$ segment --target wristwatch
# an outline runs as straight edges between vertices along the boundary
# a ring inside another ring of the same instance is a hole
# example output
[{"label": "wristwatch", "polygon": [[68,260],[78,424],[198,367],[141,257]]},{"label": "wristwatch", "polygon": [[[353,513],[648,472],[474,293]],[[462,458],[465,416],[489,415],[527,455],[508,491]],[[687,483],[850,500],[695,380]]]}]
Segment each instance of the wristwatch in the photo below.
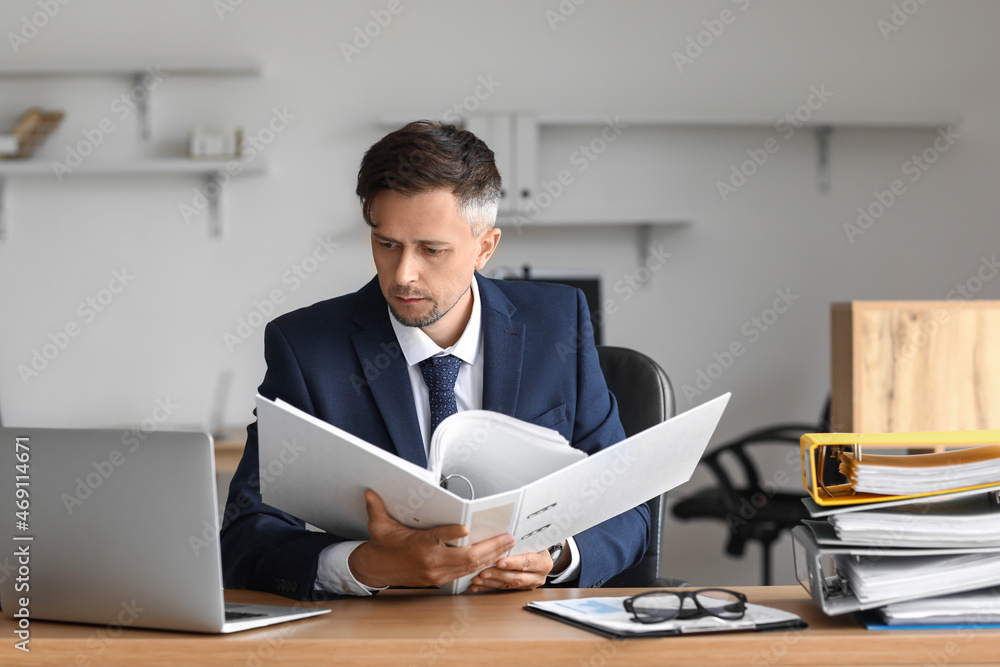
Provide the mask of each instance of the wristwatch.
[{"label": "wristwatch", "polygon": [[[554,567],[563,555],[564,549],[562,542],[560,542],[548,548],[548,552],[552,561]],[[546,575],[548,579],[553,579],[559,576],[561,573],[555,573],[551,572]]]}]

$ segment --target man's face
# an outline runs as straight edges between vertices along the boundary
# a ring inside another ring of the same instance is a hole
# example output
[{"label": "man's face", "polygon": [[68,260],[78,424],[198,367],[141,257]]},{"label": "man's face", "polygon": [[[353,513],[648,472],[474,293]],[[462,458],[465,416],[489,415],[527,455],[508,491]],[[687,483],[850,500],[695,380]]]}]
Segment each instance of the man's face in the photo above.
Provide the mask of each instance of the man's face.
[{"label": "man's face", "polygon": [[458,339],[471,311],[471,283],[474,271],[483,268],[496,247],[501,230],[491,229],[477,237],[473,236],[469,223],[460,214],[455,196],[446,189],[438,189],[410,196],[387,190],[376,195],[371,212],[373,254],[381,290],[394,316],[402,324],[421,328],[443,348],[441,340]]}]

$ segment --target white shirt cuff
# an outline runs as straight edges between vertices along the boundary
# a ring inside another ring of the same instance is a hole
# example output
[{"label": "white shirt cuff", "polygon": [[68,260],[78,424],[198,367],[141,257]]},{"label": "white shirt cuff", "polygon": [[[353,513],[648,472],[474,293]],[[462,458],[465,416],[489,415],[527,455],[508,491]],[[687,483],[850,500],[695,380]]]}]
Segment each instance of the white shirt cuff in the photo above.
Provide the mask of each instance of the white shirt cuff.
[{"label": "white shirt cuff", "polygon": [[375,592],[385,588],[373,588],[360,583],[354,576],[349,567],[348,559],[353,550],[364,542],[358,541],[345,541],[325,548],[319,555],[315,588],[339,595],[371,596]]},{"label": "white shirt cuff", "polygon": [[548,583],[557,584],[577,578],[581,567],[581,559],[579,551],[574,539],[571,536],[567,541],[571,557],[570,563],[563,572],[554,578],[548,581]]}]

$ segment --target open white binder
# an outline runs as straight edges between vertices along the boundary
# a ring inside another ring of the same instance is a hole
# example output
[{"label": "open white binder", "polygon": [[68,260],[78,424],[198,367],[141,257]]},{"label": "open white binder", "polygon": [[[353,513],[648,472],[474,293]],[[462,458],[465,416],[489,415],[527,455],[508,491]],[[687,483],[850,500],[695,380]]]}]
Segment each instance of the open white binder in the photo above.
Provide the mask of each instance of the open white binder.
[{"label": "open white binder", "polygon": [[[425,528],[448,524],[468,525],[471,534],[455,545],[461,546],[508,532],[517,540],[510,554],[537,552],[651,499],[690,479],[730,398],[728,393],[583,459],[559,434],[494,412],[457,413],[441,423],[432,439],[430,460],[434,462],[436,449],[446,448],[456,452],[443,467],[447,474],[482,479],[481,455],[516,442],[519,428],[528,427],[522,451],[505,472],[521,471],[522,479],[508,478],[509,489],[498,483],[483,496],[481,487],[471,501],[441,486],[441,474],[413,464],[287,404],[256,396],[262,498],[266,503],[333,534],[352,539],[368,539],[364,491],[370,488],[381,496],[391,517],[410,527]],[[467,589],[471,575],[443,587],[455,594]],[[545,456],[529,454],[536,440],[544,440]],[[552,435],[564,443],[564,457]],[[530,432],[541,429],[535,438]]]}]

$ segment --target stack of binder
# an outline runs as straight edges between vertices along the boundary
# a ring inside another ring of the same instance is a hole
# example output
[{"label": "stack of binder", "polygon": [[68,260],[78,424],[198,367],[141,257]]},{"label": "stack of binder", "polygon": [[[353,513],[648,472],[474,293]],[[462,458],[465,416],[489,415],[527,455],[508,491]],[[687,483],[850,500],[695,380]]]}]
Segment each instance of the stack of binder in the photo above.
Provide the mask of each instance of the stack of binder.
[{"label": "stack of binder", "polygon": [[[812,518],[792,530],[796,577],[817,603],[830,615],[854,612],[870,627],[982,626],[1000,624],[1000,443],[1000,430],[927,433],[869,434],[806,434],[801,440],[803,482],[810,495],[804,501]],[[931,454],[873,455],[864,453],[864,447],[923,449],[942,446],[964,448]],[[824,485],[824,468],[835,460],[848,479],[848,484]]]}]

